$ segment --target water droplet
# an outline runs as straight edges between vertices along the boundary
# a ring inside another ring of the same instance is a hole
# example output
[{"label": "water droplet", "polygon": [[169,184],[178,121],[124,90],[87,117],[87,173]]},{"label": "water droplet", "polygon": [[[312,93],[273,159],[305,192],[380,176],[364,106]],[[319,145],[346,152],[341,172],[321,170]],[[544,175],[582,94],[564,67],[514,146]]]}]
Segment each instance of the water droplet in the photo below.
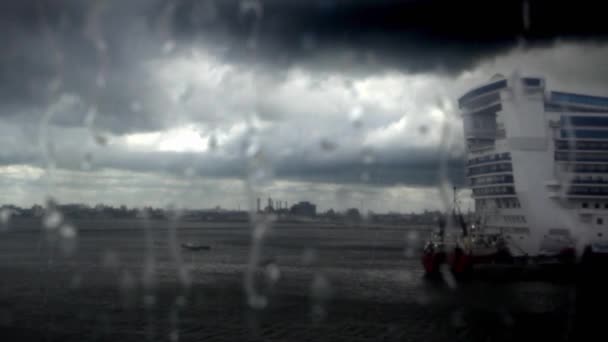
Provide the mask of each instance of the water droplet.
[{"label": "water droplet", "polygon": [[352,108],[349,114],[349,117],[350,121],[354,128],[360,128],[362,125],[362,119],[363,109],[359,106],[357,106]]},{"label": "water droplet", "polygon": [[176,329],[174,329],[170,332],[169,337],[169,338],[171,342],[175,342],[179,341],[179,331]]},{"label": "water droplet", "polygon": [[81,169],[84,171],[90,171],[92,168],[92,154],[89,152],[85,153],[85,154],[81,163]]},{"label": "water droplet", "polygon": [[216,136],[213,134],[211,134],[208,139],[208,146],[209,150],[213,150],[212,151],[216,149],[218,144]]},{"label": "water droplet", "polygon": [[134,289],[136,285],[136,283],[135,279],[131,273],[127,270],[123,270],[120,280],[120,281],[119,285],[122,291],[130,291]]},{"label": "water droplet", "polygon": [[404,252],[404,256],[409,259],[413,258],[416,256],[415,249],[408,245],[408,246],[405,247]]},{"label": "water droplet", "polygon": [[264,309],[267,305],[267,301],[266,297],[256,294],[251,294],[248,299],[248,303],[251,308],[258,310]]},{"label": "water droplet", "polygon": [[505,326],[510,327],[514,325],[515,323],[513,318],[511,314],[505,310],[501,310],[501,315],[503,323]]},{"label": "water droplet", "polygon": [[405,270],[403,271],[397,272],[396,278],[397,280],[402,282],[409,283],[414,280],[414,276],[413,276],[412,272]]},{"label": "water droplet", "polygon": [[315,49],[316,45],[316,39],[314,35],[315,34],[307,33],[301,36],[301,45],[304,50],[311,50]]},{"label": "water droplet", "polygon": [[303,251],[302,256],[302,264],[306,266],[309,266],[315,263],[317,259],[317,253],[314,249],[310,248],[308,248]]},{"label": "water droplet", "polygon": [[175,305],[181,308],[181,307],[185,307],[187,301],[186,300],[185,296],[181,295],[180,295],[176,297],[175,301]]},{"label": "water droplet", "polygon": [[107,268],[112,268],[110,269],[118,268],[120,263],[119,257],[117,253],[113,251],[108,251],[104,253],[103,258],[102,265]]},{"label": "water droplet", "polygon": [[57,211],[53,209],[50,209],[52,210],[46,212],[45,216],[43,218],[43,226],[48,230],[53,230],[57,228],[62,222],[63,218],[60,212]]},{"label": "water droplet", "polygon": [[173,52],[176,46],[174,41],[172,40],[168,40],[163,44],[162,48],[162,52],[165,54],[169,54]]},{"label": "water droplet", "polygon": [[140,102],[136,101],[132,101],[130,104],[130,110],[134,113],[138,113],[142,110],[142,106]]},{"label": "water droplet", "polygon": [[4,226],[8,225],[9,222],[13,213],[12,209],[8,208],[4,208],[0,209],[0,223],[3,227]]},{"label": "water droplet", "polygon": [[73,289],[76,289],[81,287],[82,283],[82,276],[78,274],[71,276],[69,287]]},{"label": "water droplet", "polygon": [[59,230],[59,232],[62,238],[67,239],[73,239],[76,237],[77,233],[76,229],[71,225],[67,224],[66,225],[62,225]]},{"label": "water droplet", "polygon": [[420,135],[424,135],[428,134],[429,130],[429,127],[426,125],[421,125],[418,127],[418,131]]},{"label": "water droplet", "polygon": [[184,176],[187,178],[193,178],[196,173],[195,169],[192,167],[187,167],[184,171]]},{"label": "water droplet", "polygon": [[281,273],[279,267],[275,263],[271,263],[267,265],[266,264],[265,271],[266,275],[268,279],[269,279],[271,283],[275,283],[280,279]]},{"label": "water droplet", "polygon": [[363,172],[362,172],[360,176],[360,180],[363,182],[369,182],[370,178],[370,176],[369,172],[365,171]]},{"label": "water droplet", "polygon": [[92,129],[97,115],[97,108],[93,106],[91,106],[88,110],[84,120],[84,123],[87,128]]},{"label": "water droplet", "polygon": [[369,150],[365,150],[364,152],[363,150],[363,155],[362,159],[364,164],[369,165],[374,163],[375,161],[375,157],[373,153]]},{"label": "water droplet", "polygon": [[462,328],[466,326],[466,323],[463,316],[463,312],[461,310],[457,310],[453,312],[452,313],[450,317],[450,322],[453,327],[458,328]]},{"label": "water droplet", "polygon": [[260,146],[256,143],[251,143],[247,148],[246,152],[246,156],[249,158],[256,158],[260,156],[261,151]]},{"label": "water droplet", "polygon": [[99,145],[102,146],[104,146],[108,144],[108,137],[105,135],[99,132],[96,132],[94,135],[95,142]]},{"label": "water droplet", "polygon": [[317,323],[324,320],[326,318],[327,314],[325,307],[321,304],[320,303],[316,303],[312,305],[311,310],[311,317],[313,322]]},{"label": "water droplet", "polygon": [[440,268],[440,273],[443,279],[447,285],[450,289],[455,289],[457,288],[457,284],[455,279],[450,269],[449,265],[446,264],[442,264]]},{"label": "water droplet", "polygon": [[156,296],[148,294],[146,295],[144,295],[143,300],[144,306],[148,308],[155,306],[156,302]]},{"label": "water droplet", "polygon": [[316,274],[313,279],[311,286],[311,294],[314,299],[321,300],[325,300],[329,298],[331,294],[330,284],[326,277],[320,274]]},{"label": "water droplet", "polygon": [[414,230],[410,230],[406,235],[406,237],[407,241],[414,242],[416,242],[419,238],[419,232]]},{"label": "water droplet", "polygon": [[96,82],[97,87],[102,89],[106,87],[106,78],[104,74],[100,72],[98,75],[97,75],[95,84]]},{"label": "water droplet", "polygon": [[524,1],[522,4],[522,17],[523,27],[525,31],[528,31],[530,28],[530,8],[529,3],[528,1]]},{"label": "water droplet", "polygon": [[336,143],[325,138],[323,138],[320,142],[320,146],[323,150],[328,151],[332,151],[336,149],[337,148],[337,144]]}]

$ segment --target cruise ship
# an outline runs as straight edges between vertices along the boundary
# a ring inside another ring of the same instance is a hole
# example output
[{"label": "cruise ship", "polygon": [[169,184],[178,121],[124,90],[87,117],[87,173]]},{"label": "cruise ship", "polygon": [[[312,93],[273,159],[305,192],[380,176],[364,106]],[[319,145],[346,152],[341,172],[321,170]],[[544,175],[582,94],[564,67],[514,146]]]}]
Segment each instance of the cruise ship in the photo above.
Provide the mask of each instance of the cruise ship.
[{"label": "cruise ship", "polygon": [[477,229],[482,230],[484,236],[501,236],[511,256],[549,256],[575,250],[580,257],[584,252],[608,253],[608,98],[547,89],[544,77],[523,77],[515,73],[511,76],[495,75],[488,82],[468,91],[457,100],[462,115],[466,145],[466,176],[475,204],[475,212],[478,218]]}]

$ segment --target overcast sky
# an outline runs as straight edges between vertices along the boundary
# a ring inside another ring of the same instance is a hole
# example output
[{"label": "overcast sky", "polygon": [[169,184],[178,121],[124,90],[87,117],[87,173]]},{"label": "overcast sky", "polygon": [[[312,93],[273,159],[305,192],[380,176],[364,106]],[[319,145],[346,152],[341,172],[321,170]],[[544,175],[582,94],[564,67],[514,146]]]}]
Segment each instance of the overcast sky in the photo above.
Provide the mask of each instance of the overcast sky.
[{"label": "overcast sky", "polygon": [[[287,201],[310,200],[324,209],[355,207],[377,211],[415,211],[440,208],[438,186],[442,177],[457,185],[464,185],[462,127],[455,104],[458,96],[496,73],[545,75],[550,88],[606,95],[608,48],[598,12],[588,5],[573,8],[554,1],[550,6],[540,2],[418,1],[142,1],[25,1],[4,1],[0,6],[0,39],[4,42],[0,57],[0,203],[41,204],[49,194],[61,203],[74,202],[165,206],[247,208],[250,188],[258,195]],[[462,196],[465,209],[469,204],[466,191]]]}]

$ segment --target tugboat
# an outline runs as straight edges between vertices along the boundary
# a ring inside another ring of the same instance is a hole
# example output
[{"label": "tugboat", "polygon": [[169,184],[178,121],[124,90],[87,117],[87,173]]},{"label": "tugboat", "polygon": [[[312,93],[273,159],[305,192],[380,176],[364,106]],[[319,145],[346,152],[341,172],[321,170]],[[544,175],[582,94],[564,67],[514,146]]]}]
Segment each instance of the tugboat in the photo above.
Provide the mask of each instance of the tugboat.
[{"label": "tugboat", "polygon": [[[454,188],[454,197],[450,224],[446,223],[447,214],[438,219],[438,230],[425,245],[422,257],[422,262],[426,275],[430,277],[440,276],[443,267],[457,277],[468,275],[475,264],[494,263],[499,262],[508,263],[513,260],[504,238],[501,234],[486,234],[483,229],[485,220],[478,219],[472,224],[467,223],[456,201],[456,188]],[[451,234],[446,238],[446,226],[450,226]]]}]

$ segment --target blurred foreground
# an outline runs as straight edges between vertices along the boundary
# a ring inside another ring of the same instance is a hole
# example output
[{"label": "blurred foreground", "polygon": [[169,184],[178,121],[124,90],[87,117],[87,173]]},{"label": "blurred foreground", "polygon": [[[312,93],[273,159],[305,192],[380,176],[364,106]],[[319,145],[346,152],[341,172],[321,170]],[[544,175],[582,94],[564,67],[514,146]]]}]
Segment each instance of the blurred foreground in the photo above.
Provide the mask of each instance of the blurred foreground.
[{"label": "blurred foreground", "polygon": [[[35,341],[165,340],[178,341],[298,341],[302,340],[341,341],[392,341],[415,340],[438,341],[505,341],[519,339],[567,340],[592,336],[601,329],[605,305],[608,301],[600,271],[584,282],[573,273],[559,270],[540,276],[512,272],[507,278],[501,270],[463,283],[449,284],[425,281],[419,260],[419,249],[428,231],[421,227],[396,227],[281,224],[268,231],[260,247],[260,255],[252,272],[255,290],[266,303],[257,309],[250,308],[243,284],[250,260],[250,227],[239,223],[177,223],[173,241],[167,222],[149,221],[147,231],[142,220],[75,221],[77,236],[66,242],[59,234],[41,232],[38,220],[12,220],[10,229],[0,235],[0,331],[2,335]],[[192,251],[182,248],[181,243],[199,244],[210,249]]]}]

